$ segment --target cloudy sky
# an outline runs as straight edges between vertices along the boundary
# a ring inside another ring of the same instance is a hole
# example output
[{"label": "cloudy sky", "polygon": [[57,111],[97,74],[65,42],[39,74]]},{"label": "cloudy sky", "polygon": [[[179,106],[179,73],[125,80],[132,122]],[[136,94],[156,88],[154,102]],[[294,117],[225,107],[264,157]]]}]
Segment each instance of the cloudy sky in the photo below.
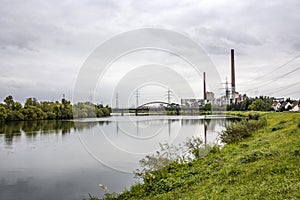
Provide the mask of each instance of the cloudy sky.
[{"label": "cloudy sky", "polygon": [[[23,101],[28,97],[36,96],[38,100],[59,100],[64,93],[68,99],[72,99],[72,92],[76,78],[84,62],[94,49],[113,36],[128,31],[145,27],[165,29],[175,31],[188,37],[204,49],[216,67],[223,81],[230,80],[230,49],[234,47],[236,54],[236,89],[251,96],[260,95],[268,95],[278,97],[290,97],[300,99],[300,17],[299,13],[300,4],[299,0],[274,1],[260,0],[243,1],[233,0],[222,1],[204,0],[188,0],[182,1],[164,0],[140,1],[126,0],[122,1],[112,0],[79,0],[75,1],[67,0],[47,0],[43,1],[31,0],[1,0],[0,13],[0,96],[1,100],[11,93],[16,100]],[[220,88],[225,87],[220,82]]]}]

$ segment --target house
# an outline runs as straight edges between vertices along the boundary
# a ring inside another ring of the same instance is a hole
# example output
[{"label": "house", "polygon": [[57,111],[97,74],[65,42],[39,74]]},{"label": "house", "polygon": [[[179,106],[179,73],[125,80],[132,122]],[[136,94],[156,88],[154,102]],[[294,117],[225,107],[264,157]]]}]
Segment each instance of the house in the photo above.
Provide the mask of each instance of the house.
[{"label": "house", "polygon": [[281,106],[281,103],[276,101],[274,101],[272,105],[272,107],[274,110],[275,111],[279,111]]},{"label": "house", "polygon": [[299,112],[300,110],[300,105],[297,105],[293,107],[291,111],[295,112]]},{"label": "house", "polygon": [[285,109],[288,110],[290,110],[291,109],[293,105],[289,102],[287,102],[286,106],[285,104]]},{"label": "house", "polygon": [[293,105],[289,102],[284,101],[284,102],[281,103],[280,110],[282,111],[287,110],[291,110],[292,106]]},{"label": "house", "polygon": [[292,105],[292,110],[291,111],[295,112],[299,112],[300,110],[300,101],[294,101]]}]

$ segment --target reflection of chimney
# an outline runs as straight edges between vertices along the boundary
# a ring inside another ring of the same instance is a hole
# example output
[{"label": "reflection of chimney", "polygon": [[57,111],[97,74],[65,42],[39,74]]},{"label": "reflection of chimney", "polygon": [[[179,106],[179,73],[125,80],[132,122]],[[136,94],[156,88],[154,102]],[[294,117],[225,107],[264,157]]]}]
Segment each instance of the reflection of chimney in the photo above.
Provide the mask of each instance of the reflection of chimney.
[{"label": "reflection of chimney", "polygon": [[207,142],[207,130],[208,126],[205,122],[204,120],[204,143],[206,146]]},{"label": "reflection of chimney", "polygon": [[236,88],[235,81],[235,70],[234,55],[234,49],[231,49],[231,81],[232,93],[234,96],[235,92],[235,86]]},{"label": "reflection of chimney", "polygon": [[203,87],[204,96],[204,100],[206,100],[207,99],[206,94],[206,81],[205,72],[203,72],[203,85],[204,89]]}]

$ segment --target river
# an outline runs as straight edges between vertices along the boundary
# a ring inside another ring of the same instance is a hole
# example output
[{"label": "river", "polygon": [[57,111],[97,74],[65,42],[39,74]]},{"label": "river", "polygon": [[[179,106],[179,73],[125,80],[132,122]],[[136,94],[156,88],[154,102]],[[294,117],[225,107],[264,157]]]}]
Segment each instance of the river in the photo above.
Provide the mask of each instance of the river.
[{"label": "river", "polygon": [[202,138],[203,142],[210,143],[217,142],[218,134],[224,128],[226,119],[212,116],[115,116],[108,118],[100,118],[60,121],[43,121],[19,122],[0,124],[0,199],[10,200],[21,199],[25,200],[44,199],[81,199],[89,194],[99,196],[104,194],[98,185],[103,184],[109,188],[111,192],[120,192],[137,182],[132,172],[138,168],[140,159],[159,150],[159,143],[167,143],[177,145],[185,141],[187,137],[198,136]]}]

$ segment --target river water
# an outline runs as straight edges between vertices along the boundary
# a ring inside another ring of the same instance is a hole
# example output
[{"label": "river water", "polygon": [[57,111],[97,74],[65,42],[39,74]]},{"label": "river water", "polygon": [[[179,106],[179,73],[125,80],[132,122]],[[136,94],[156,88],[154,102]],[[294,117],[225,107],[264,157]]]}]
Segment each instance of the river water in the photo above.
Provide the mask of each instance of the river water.
[{"label": "river water", "polygon": [[19,122],[0,124],[0,199],[10,200],[21,199],[25,200],[44,199],[81,199],[89,194],[99,196],[104,194],[98,185],[103,184],[109,188],[111,192],[120,192],[137,182],[132,172],[139,168],[139,160],[150,154],[154,154],[159,149],[159,143],[165,143],[177,145],[185,141],[187,137],[197,136],[202,138],[205,143],[217,143],[218,133],[225,128],[225,118],[209,116],[115,116],[109,118],[60,121],[43,121]]}]

